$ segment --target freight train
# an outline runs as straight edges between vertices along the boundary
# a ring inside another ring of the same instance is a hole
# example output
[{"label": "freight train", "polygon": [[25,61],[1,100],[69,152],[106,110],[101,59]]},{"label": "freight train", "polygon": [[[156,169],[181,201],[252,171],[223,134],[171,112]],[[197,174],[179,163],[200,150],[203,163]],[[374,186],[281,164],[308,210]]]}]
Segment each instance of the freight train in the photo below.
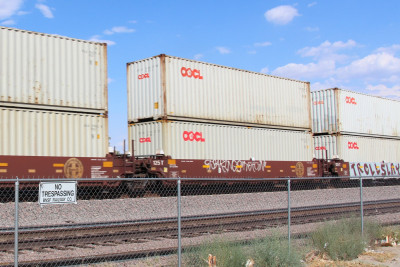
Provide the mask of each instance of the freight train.
[{"label": "freight train", "polygon": [[[125,181],[96,180],[95,178],[178,178],[194,178],[185,183],[197,183],[196,178],[227,178],[226,183],[234,183],[236,178],[267,178],[271,181],[281,177],[311,178],[330,177],[347,179],[352,176],[399,175],[399,164],[383,162],[373,157],[369,163],[353,163],[327,153],[332,151],[325,143],[314,147],[312,130],[311,105],[321,107],[325,100],[312,100],[309,83],[201,62],[163,55],[127,64],[129,149],[133,153],[108,151],[107,52],[105,44],[8,28],[0,26],[0,36],[3,46],[1,51],[0,114],[0,179],[17,178],[93,178],[92,182],[85,179],[85,186],[127,187],[133,195],[157,183],[163,186],[174,186],[173,181],[140,179]],[[0,187],[12,187],[13,183],[3,183]],[[356,99],[350,99],[349,104],[357,106]],[[21,183],[21,187],[31,187],[30,183]],[[321,138],[323,133],[318,132],[314,138]],[[396,163],[396,155],[390,161]]]}]

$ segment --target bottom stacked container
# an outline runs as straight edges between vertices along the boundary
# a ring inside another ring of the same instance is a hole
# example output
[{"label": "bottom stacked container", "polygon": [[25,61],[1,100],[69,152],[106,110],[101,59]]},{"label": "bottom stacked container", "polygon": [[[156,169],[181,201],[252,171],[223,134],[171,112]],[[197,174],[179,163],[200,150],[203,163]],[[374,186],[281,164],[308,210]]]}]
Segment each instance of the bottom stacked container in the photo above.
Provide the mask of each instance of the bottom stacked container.
[{"label": "bottom stacked container", "polygon": [[82,157],[103,157],[106,155],[108,146],[108,119],[103,116],[94,114],[52,111],[36,109],[25,109],[0,107],[0,155],[37,156],[59,156]]},{"label": "bottom stacked container", "polygon": [[328,159],[332,159],[334,156],[349,162],[379,162],[383,161],[400,162],[400,139],[391,139],[371,137],[348,135],[323,135],[319,136],[314,136],[314,149],[316,158],[326,158],[327,153]]},{"label": "bottom stacked container", "polygon": [[349,163],[350,176],[381,176],[400,175],[400,139],[392,139],[375,137],[371,137],[348,135],[323,135],[319,136],[314,136],[314,146],[315,156],[318,158],[326,158],[331,159],[334,157],[340,158]]},{"label": "bottom stacked container", "polygon": [[226,125],[207,123],[172,121],[150,121],[129,125],[129,140],[134,140],[134,155],[153,155],[158,151],[162,150],[164,154],[176,159],[212,159],[235,160],[247,160],[251,159],[262,160],[291,161],[311,161],[313,156],[312,137],[310,131],[295,131],[264,128],[249,127]]}]

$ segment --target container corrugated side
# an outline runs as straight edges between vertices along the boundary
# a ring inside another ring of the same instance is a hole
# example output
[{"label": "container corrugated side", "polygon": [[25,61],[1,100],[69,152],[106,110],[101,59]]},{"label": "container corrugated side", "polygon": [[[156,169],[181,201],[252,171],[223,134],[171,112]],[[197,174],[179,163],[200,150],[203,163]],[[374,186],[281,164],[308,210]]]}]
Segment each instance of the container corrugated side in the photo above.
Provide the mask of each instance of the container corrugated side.
[{"label": "container corrugated side", "polygon": [[103,157],[106,155],[108,146],[108,119],[102,116],[90,114],[37,110],[4,108],[0,108],[0,155],[37,156],[63,156],[86,157]]},{"label": "container corrugated side", "polygon": [[202,120],[238,124],[238,123],[277,126],[300,129],[311,129],[310,98],[310,92],[309,83],[271,76],[263,74],[180,58],[162,55],[127,64],[128,82],[128,119],[131,123],[147,119],[172,118],[184,120]]},{"label": "container corrugated side", "polygon": [[400,110],[400,102],[395,100],[372,96],[335,88],[312,92],[313,133],[337,133],[352,134],[372,136],[387,136],[400,138]]},{"label": "container corrugated side", "polygon": [[10,105],[48,105],[60,108],[97,110],[98,113],[104,113],[107,109],[107,49],[106,44],[86,41],[53,35],[32,32],[10,28],[0,27],[0,105]]},{"label": "container corrugated side", "polygon": [[314,136],[314,153],[317,158],[326,158],[326,151],[329,159],[331,159],[335,155],[341,159],[348,162],[400,162],[400,140],[396,139],[390,139],[369,137],[349,135],[323,135],[319,136]]},{"label": "container corrugated side", "polygon": [[152,122],[145,122],[134,124],[129,126],[129,140],[135,140],[134,145],[134,155],[154,155],[156,151],[162,149],[165,154],[177,159],[205,159],[228,160],[248,160],[252,158],[259,160],[300,161],[308,161],[312,159],[312,138],[311,133],[303,131],[295,131],[258,128],[224,125],[189,122],[167,121],[156,121]]}]

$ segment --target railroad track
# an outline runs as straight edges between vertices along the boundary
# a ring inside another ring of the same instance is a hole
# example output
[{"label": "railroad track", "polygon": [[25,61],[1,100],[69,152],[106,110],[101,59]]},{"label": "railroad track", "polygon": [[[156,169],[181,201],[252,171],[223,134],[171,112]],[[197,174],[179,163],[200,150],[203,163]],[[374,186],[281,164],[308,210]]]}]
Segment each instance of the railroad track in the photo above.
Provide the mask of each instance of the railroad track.
[{"label": "railroad track", "polygon": [[[48,248],[58,249],[62,250],[71,246],[80,248],[90,245],[103,245],[109,243],[119,244],[124,243],[141,243],[162,238],[177,239],[177,218],[166,218],[162,219],[113,222],[108,222],[93,224],[82,224],[34,227],[24,227],[19,230],[19,249],[39,251]],[[238,213],[229,213],[199,216],[182,217],[181,232],[183,238],[199,236],[215,233],[249,231],[256,229],[265,229],[269,227],[281,226],[287,224],[288,218],[287,209],[272,209]],[[340,204],[295,208],[291,208],[291,224],[303,224],[335,219],[356,215],[360,214],[360,207],[359,203]],[[388,201],[373,201],[364,203],[364,215],[369,216],[387,213],[400,212],[400,199],[395,199]],[[11,252],[14,248],[14,229],[5,228],[0,230],[0,251]],[[158,251],[153,249],[152,251],[133,251],[109,255],[102,255],[102,260],[106,257],[123,258],[144,255],[148,255]],[[159,251],[176,251],[175,247],[159,248]],[[65,263],[76,259],[58,259]],[[24,266],[30,266],[39,262],[28,263]]]}]

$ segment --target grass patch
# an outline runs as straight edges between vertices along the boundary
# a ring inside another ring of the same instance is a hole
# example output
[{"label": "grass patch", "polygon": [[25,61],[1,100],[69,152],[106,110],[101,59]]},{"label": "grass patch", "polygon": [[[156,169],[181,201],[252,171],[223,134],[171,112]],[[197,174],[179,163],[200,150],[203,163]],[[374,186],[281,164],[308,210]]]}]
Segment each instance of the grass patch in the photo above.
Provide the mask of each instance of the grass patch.
[{"label": "grass patch", "polygon": [[215,240],[213,241],[207,242],[198,247],[190,249],[183,254],[183,260],[185,266],[207,266],[208,262],[208,258],[210,254],[216,257],[217,266],[221,267],[225,267],[244,266],[247,260],[243,247],[239,244],[234,243],[221,240]]},{"label": "grass patch", "polygon": [[301,263],[301,257],[294,248],[291,248],[289,253],[288,238],[275,235],[274,236],[268,237],[245,244],[231,242],[219,240],[210,241],[203,244],[199,247],[193,248],[185,251],[183,255],[183,261],[185,266],[207,266],[208,258],[210,254],[216,257],[216,266],[221,267],[240,267],[245,266],[248,260],[253,260],[256,266],[268,266],[272,267],[285,266],[303,266]]},{"label": "grass patch", "polygon": [[301,263],[301,257],[293,246],[289,250],[288,238],[277,235],[273,235],[275,236],[267,237],[259,242],[254,242],[252,246],[252,257],[257,266],[267,266],[271,267],[288,266],[303,266]]},{"label": "grass patch", "polygon": [[304,266],[305,262],[313,264],[313,259],[317,259],[318,264],[309,266],[319,266],[318,258],[328,264],[329,262],[336,263],[344,264],[344,261],[352,260],[364,253],[367,247],[383,236],[388,235],[397,241],[400,233],[400,228],[382,228],[379,224],[365,220],[364,223],[364,234],[361,233],[361,219],[357,218],[350,218],[332,222],[326,222],[313,233],[310,238],[293,242],[296,246],[289,247],[288,241],[287,237],[276,234],[254,241],[244,243],[220,240],[214,240],[204,243],[200,246],[189,249],[185,249],[183,256],[183,262],[184,266],[207,266],[209,255],[216,256],[216,266],[221,267],[227,266],[231,267],[240,266],[245,266],[248,260],[253,260],[255,266],[269,266],[273,267],[286,266]]},{"label": "grass patch", "polygon": [[320,252],[325,253],[333,260],[351,260],[357,258],[362,253],[368,245],[381,235],[381,228],[378,224],[368,221],[364,223],[364,235],[361,234],[361,220],[357,218],[352,218],[348,219],[343,219],[338,221],[326,223],[315,231],[312,235],[312,239],[313,243]]}]

